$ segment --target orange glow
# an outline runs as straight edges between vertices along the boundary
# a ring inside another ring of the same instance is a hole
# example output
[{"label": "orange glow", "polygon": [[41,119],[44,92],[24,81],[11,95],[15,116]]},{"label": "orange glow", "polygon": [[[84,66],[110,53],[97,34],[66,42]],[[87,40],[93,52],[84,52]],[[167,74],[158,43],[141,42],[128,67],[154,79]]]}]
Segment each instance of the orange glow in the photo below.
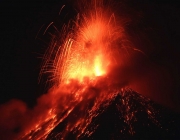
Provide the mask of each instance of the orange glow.
[{"label": "orange glow", "polygon": [[96,76],[105,76],[107,72],[107,69],[111,62],[110,60],[112,53],[112,48],[111,44],[112,38],[119,38],[116,34],[116,27],[114,27],[110,24],[111,20],[111,15],[109,18],[103,17],[102,13],[99,14],[101,15],[95,15],[87,20],[87,16],[82,16],[82,19],[80,20],[80,24],[76,26],[74,30],[78,29],[76,34],[73,35],[75,36],[70,37],[67,39],[62,47],[63,51],[60,56],[56,56],[57,61],[53,61],[56,66],[56,70],[54,74],[55,74],[56,78],[63,82],[68,83],[69,80],[74,79],[79,80],[77,81],[82,82],[84,78],[86,78],[91,79],[89,80],[95,79]]},{"label": "orange glow", "polygon": [[98,55],[95,59],[95,67],[94,68],[95,76],[101,76],[105,74],[105,72],[102,66],[102,58],[99,56]]},{"label": "orange glow", "polygon": [[[119,61],[121,58],[119,50],[127,44],[123,26],[119,23],[117,18],[115,18],[115,14],[106,6],[100,4],[95,0],[91,0],[97,4],[93,5],[88,5],[89,9],[86,11],[81,11],[77,16],[76,21],[70,22],[67,26],[63,27],[62,36],[60,34],[60,38],[56,38],[45,54],[45,61],[42,69],[42,73],[51,73],[50,79],[53,85],[53,91],[49,91],[49,94],[46,100],[49,107],[46,113],[47,116],[43,115],[46,119],[41,119],[39,127],[43,126],[45,132],[43,137],[46,138],[47,134],[60,123],[67,119],[68,122],[60,136],[60,138],[65,138],[69,132],[77,132],[77,139],[83,135],[91,135],[95,129],[89,131],[88,126],[92,123],[93,119],[101,113],[111,102],[119,94],[124,95],[122,102],[128,112],[125,118],[130,126],[130,120],[135,119],[133,114],[131,118],[127,115],[131,114],[128,99],[124,100],[126,97],[125,93],[121,89],[122,87],[115,83],[117,77],[110,76],[112,72],[113,66],[119,65]],[[39,128],[34,129],[35,135]],[[31,136],[31,130],[27,133]],[[61,45],[56,45],[58,41]]]}]

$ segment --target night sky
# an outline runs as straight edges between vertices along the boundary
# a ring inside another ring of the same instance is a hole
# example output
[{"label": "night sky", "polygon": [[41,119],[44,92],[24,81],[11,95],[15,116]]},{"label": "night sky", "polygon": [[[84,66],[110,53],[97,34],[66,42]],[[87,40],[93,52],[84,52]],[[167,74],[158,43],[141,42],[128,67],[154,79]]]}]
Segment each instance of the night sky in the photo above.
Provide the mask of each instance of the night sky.
[{"label": "night sky", "polygon": [[[47,92],[48,88],[45,82],[38,83],[38,78],[41,66],[42,57],[50,42],[50,36],[47,34],[43,35],[43,32],[49,24],[53,21],[59,30],[65,21],[65,23],[76,14],[72,2],[63,0],[38,0],[34,1],[30,0],[26,0],[22,1],[18,0],[0,0],[0,79],[0,104],[4,104],[11,99],[19,99],[25,102],[29,108],[33,108],[36,104],[36,99]],[[130,0],[123,0],[129,7],[138,13],[138,18],[134,19],[133,24],[128,26],[127,30],[132,37],[138,34],[132,41],[136,44],[139,44],[140,49],[147,53],[151,60],[158,65],[161,65],[168,69],[172,75],[176,94],[174,96],[178,101],[180,98],[179,92],[180,76],[179,72],[180,70],[180,48],[180,9],[178,3],[174,0],[163,1],[159,0],[138,0],[134,1]],[[123,120],[117,119],[117,111],[113,104],[100,116],[96,120],[100,125],[99,129],[94,134],[91,138],[98,139],[109,139],[113,134],[115,139],[180,139],[180,113],[179,113],[168,108],[155,103],[153,107],[159,110],[159,118],[163,128],[161,128],[153,123],[142,113],[138,114],[139,122],[135,124],[136,132],[134,136],[127,134],[118,134],[118,128],[123,124]],[[59,15],[59,11],[63,4],[67,4],[61,16]],[[61,126],[54,131],[61,131]],[[145,41],[139,42],[137,38]],[[147,121],[151,126],[147,126]],[[131,10],[126,10],[130,13],[131,13]],[[134,13],[131,14],[132,18]]]}]

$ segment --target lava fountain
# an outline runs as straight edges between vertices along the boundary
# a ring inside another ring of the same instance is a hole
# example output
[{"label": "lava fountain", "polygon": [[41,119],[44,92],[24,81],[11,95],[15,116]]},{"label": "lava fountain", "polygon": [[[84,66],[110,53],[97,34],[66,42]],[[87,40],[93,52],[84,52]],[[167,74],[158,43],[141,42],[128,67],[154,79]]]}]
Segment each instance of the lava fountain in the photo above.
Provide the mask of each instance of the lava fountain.
[{"label": "lava fountain", "polygon": [[137,98],[137,100],[141,100],[141,103],[149,115],[154,119],[154,111],[150,104],[149,100],[137,95],[135,96],[129,88],[124,80],[124,75],[118,79],[114,76],[113,69],[120,69],[125,62],[126,57],[129,55],[128,48],[131,48],[135,50],[131,45],[127,38],[124,28],[126,21],[121,19],[116,14],[111,7],[108,2],[92,0],[84,5],[83,4],[74,20],[70,20],[68,24],[63,26],[62,30],[58,31],[59,36],[53,37],[51,45],[47,50],[44,56],[44,62],[41,71],[40,76],[46,73],[50,74],[48,81],[53,85],[47,94],[41,96],[38,100],[38,105],[33,110],[28,112],[28,114],[32,114],[31,112],[36,112],[36,116],[33,117],[30,115],[29,121],[17,139],[46,139],[48,136],[57,125],[61,123],[66,122],[63,130],[54,136],[52,136],[58,139],[66,139],[69,133],[73,133],[76,137],[78,139],[84,136],[90,136],[96,129],[99,125],[95,125],[91,130],[88,126],[93,123],[93,119],[103,112],[114,100],[118,96],[123,97],[119,101],[118,109],[122,112],[125,121],[129,126],[129,131],[132,135],[134,132],[131,122],[135,120],[136,110],[129,111],[132,106],[130,102],[130,98]]}]

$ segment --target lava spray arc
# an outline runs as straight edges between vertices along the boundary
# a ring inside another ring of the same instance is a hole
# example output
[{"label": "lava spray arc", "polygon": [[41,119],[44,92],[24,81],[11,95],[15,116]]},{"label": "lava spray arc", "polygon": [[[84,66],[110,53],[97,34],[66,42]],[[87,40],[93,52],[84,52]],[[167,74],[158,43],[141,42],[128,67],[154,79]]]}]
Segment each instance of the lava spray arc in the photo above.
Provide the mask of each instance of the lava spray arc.
[{"label": "lava spray arc", "polygon": [[86,9],[81,9],[77,15],[75,20],[68,23],[68,25],[65,25],[62,31],[60,39],[62,43],[59,47],[58,40],[54,41],[50,48],[45,56],[45,63],[42,69],[42,73],[48,72],[50,67],[52,75],[52,79],[49,80],[55,81],[59,84],[61,83],[67,82],[72,79],[76,79],[82,82],[84,78],[93,79],[98,76],[103,76],[107,74],[111,66],[119,61],[115,57],[119,51],[119,48],[125,47],[125,43],[128,42],[124,34],[123,22],[119,20],[111,10],[108,5],[103,5],[103,1],[92,1],[88,2],[91,6],[85,4]]},{"label": "lava spray arc", "polygon": [[[130,54],[125,52],[130,48],[136,50],[138,49],[133,48],[130,42],[127,38],[124,27],[127,21],[125,18],[121,19],[113,10],[109,1],[99,0],[92,0],[88,2],[84,1],[80,2],[79,11],[75,19],[74,20],[70,20],[68,24],[63,26],[62,30],[58,32],[60,35],[52,39],[52,43],[44,55],[44,61],[40,75],[40,76],[46,73],[50,73],[49,82],[53,85],[49,91],[48,94],[44,95],[38,99],[38,106],[33,111],[38,112],[38,110],[44,110],[36,115],[36,119],[30,120],[23,132],[19,135],[18,139],[45,139],[48,137],[53,137],[57,139],[67,139],[69,133],[73,133],[78,140],[84,136],[91,136],[98,126],[97,124],[91,127],[93,120],[107,108],[118,96],[122,97],[119,101],[118,109],[124,115],[123,117],[128,125],[128,130],[132,135],[134,132],[133,127],[131,123],[135,120],[136,109],[131,111],[132,103],[130,103],[131,98],[137,98],[137,100],[141,100],[141,104],[153,120],[154,118],[154,110],[150,105],[150,101],[138,95],[136,95],[129,89],[124,81],[124,77],[121,78],[114,76],[113,69],[119,69],[125,62],[125,58]],[[59,124],[64,122],[66,122],[62,131],[54,134],[53,129]]]}]

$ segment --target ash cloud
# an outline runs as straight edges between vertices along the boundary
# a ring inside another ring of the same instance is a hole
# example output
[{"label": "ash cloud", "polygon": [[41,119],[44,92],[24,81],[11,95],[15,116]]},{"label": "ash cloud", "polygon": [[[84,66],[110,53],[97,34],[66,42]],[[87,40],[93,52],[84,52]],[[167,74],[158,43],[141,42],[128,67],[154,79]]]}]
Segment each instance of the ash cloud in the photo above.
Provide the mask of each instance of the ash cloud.
[{"label": "ash cloud", "polygon": [[28,116],[24,114],[28,113],[27,112],[27,108],[25,103],[19,100],[12,100],[0,106],[0,113],[1,111],[0,120],[0,135],[2,140],[10,139],[14,139],[18,134],[21,131],[23,124],[24,121],[23,120]]},{"label": "ash cloud", "polygon": [[[0,108],[1,115],[0,116],[0,135],[2,140],[13,139],[11,140],[22,139],[27,139],[32,135],[33,137],[34,130],[36,129],[37,125],[46,120],[47,117],[48,119],[50,109],[54,107],[58,99],[53,93],[54,93],[53,90],[49,90],[49,92],[48,93],[43,95],[37,99],[37,105],[32,108],[28,108],[26,104],[22,101],[14,99],[6,103],[1,105]],[[40,137],[44,135],[44,133],[43,129],[42,132],[39,132],[34,134],[36,137],[40,136]],[[61,93],[63,94],[63,90]],[[30,136],[29,134],[30,132]]]}]

